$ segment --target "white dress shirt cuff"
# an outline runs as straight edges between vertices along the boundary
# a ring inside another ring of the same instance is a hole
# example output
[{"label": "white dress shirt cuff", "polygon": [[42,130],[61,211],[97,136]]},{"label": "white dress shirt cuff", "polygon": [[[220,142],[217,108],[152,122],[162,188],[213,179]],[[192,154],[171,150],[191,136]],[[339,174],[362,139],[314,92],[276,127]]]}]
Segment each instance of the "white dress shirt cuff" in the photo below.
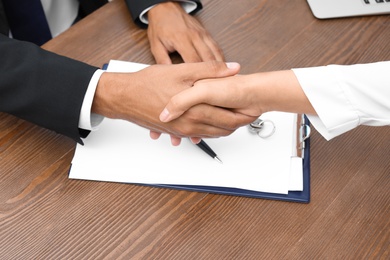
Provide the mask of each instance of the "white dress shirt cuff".
[{"label": "white dress shirt cuff", "polygon": [[[176,0],[176,2],[180,2],[181,5],[184,10],[188,13],[190,13],[196,9],[197,5],[197,3],[192,1],[180,0]],[[143,11],[140,15],[139,17],[141,22],[145,23],[143,24],[148,24],[148,20],[147,13],[150,9],[154,7],[156,5],[153,5]]]},{"label": "white dress shirt cuff", "polygon": [[93,131],[98,129],[98,127],[104,118],[103,116],[97,114],[91,113],[92,104],[98,82],[101,76],[104,71],[99,69],[93,74],[93,75],[89,83],[83,102],[80,114],[79,123],[79,128]]},{"label": "white dress shirt cuff", "polygon": [[300,69],[293,69],[301,85],[303,90],[317,113],[318,117],[309,116],[310,120],[316,129],[328,140],[332,138],[348,131],[360,125],[381,126],[390,125],[390,104],[389,100],[390,92],[390,77],[387,75],[390,67],[390,61],[383,61],[374,63],[347,65],[330,65],[326,66]]},{"label": "white dress shirt cuff", "polygon": [[350,130],[358,126],[359,124],[359,116],[356,111],[356,109],[348,98],[339,79],[332,70],[332,66],[323,66],[321,67],[294,69],[293,70],[303,90],[316,112],[318,116],[307,115],[311,123],[316,129],[325,139],[329,140]]}]

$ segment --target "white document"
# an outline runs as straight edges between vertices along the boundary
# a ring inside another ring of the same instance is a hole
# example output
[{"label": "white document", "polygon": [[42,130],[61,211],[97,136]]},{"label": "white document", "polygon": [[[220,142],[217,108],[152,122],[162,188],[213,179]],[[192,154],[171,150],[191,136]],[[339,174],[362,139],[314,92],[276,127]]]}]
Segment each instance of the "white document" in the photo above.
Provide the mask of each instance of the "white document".
[{"label": "white document", "polygon": [[[104,119],[98,130],[91,133],[84,141],[84,146],[77,144],[69,176],[70,178],[114,182],[148,184],[195,185],[229,187],[265,192],[287,194],[291,184],[296,191],[302,181],[302,163],[290,160],[295,143],[294,138],[295,114],[276,112],[264,113],[260,118],[272,120],[276,127],[276,131],[271,137],[263,139],[255,134],[250,133],[246,127],[239,128],[230,136],[212,139],[204,139],[207,143],[217,154],[223,162],[222,164],[216,161],[187,139],[182,140],[181,146],[172,146],[168,135],[163,135],[157,140],[152,140],[149,136],[149,130],[132,123],[121,120]],[[109,71],[136,71],[145,67],[147,65],[127,62],[110,61]]]}]

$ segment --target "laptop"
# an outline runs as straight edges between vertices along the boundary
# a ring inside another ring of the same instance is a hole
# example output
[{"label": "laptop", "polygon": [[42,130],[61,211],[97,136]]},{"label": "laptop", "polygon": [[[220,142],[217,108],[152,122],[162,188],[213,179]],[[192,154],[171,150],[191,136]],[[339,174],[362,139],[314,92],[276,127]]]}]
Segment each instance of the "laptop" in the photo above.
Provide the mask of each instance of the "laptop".
[{"label": "laptop", "polygon": [[316,18],[321,19],[335,18],[356,16],[377,15],[382,15],[390,13],[390,0],[307,0],[313,14]]}]

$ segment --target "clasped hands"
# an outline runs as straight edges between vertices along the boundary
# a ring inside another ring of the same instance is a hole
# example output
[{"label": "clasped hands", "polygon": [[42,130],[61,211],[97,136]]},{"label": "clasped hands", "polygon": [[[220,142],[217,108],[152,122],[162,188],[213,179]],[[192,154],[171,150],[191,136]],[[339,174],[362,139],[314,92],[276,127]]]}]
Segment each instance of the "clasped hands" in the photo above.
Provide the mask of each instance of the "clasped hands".
[{"label": "clasped hands", "polygon": [[172,97],[189,89],[198,84],[207,84],[207,82],[202,83],[203,80],[228,77],[238,74],[240,67],[238,63],[212,62],[186,63],[171,65],[152,65],[140,71],[132,73],[119,73],[105,72],[100,78],[92,107],[92,112],[97,113],[109,118],[123,119],[137,124],[151,130],[151,137],[155,139],[162,133],[170,133],[172,145],[179,145],[182,137],[193,137],[195,143],[201,138],[226,136],[234,132],[237,128],[253,121],[257,117],[204,103],[195,104],[184,111],[164,118],[166,104],[176,102]]}]

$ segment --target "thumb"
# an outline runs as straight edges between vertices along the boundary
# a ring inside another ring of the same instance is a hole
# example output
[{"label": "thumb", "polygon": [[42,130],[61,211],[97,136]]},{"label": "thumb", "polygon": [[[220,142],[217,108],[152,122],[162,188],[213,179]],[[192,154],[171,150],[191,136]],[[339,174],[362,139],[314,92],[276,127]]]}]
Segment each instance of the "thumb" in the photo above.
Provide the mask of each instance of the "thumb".
[{"label": "thumb", "polygon": [[[191,73],[192,78],[194,82],[202,79],[209,79],[226,77],[236,75],[240,70],[240,64],[235,62],[228,62],[228,63],[217,61],[210,61],[206,62],[190,63],[182,64],[184,69],[188,71],[190,69],[189,73]],[[190,68],[185,64],[189,64]]]},{"label": "thumb", "polygon": [[183,111],[175,113],[175,115],[171,114],[170,113],[167,107],[165,107],[163,111],[161,113],[159,117],[160,121],[164,122],[168,122],[173,120],[174,119],[178,117],[182,114],[183,114]]},{"label": "thumb", "polygon": [[160,121],[164,122],[168,122],[173,120],[177,118],[193,106],[204,102],[205,94],[201,89],[194,87],[186,89],[172,97],[161,113],[159,117]]},{"label": "thumb", "polygon": [[[164,122],[168,122],[173,120],[177,118],[193,106],[205,102],[209,93],[210,89],[191,87],[180,92],[172,97],[161,113],[159,117],[160,121]],[[194,63],[190,65],[195,66],[192,72],[196,79],[200,79],[215,78],[222,77],[226,77],[235,75],[239,72],[240,68],[240,64],[234,62],[230,63],[212,62],[206,62],[202,63]]]}]

